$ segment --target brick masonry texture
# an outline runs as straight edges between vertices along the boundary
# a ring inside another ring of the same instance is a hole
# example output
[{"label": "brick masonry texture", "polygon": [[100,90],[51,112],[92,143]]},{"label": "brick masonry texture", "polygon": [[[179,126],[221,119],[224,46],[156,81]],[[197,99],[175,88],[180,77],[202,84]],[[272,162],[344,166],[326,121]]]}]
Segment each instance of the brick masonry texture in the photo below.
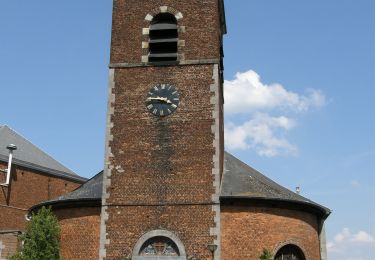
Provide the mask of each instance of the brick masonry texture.
[{"label": "brick masonry texture", "polygon": [[305,255],[307,260],[320,260],[318,229],[317,218],[313,215],[304,212],[288,209],[272,208],[268,206],[261,207],[235,206],[224,205],[221,210],[221,224],[222,232],[221,240],[222,250],[222,260],[242,260],[246,259],[253,260],[259,259],[263,248],[267,248],[275,254],[284,244],[294,244],[301,248]]},{"label": "brick masonry texture", "polygon": [[99,250],[100,222],[100,207],[82,207],[80,208],[69,208],[54,210],[54,212],[58,218],[61,230],[60,232],[61,240],[61,256],[65,259],[80,259],[84,260],[91,259],[98,259]]},{"label": "brick masonry texture", "polygon": [[[13,164],[12,169],[12,175],[9,187],[0,187],[0,230],[13,229],[24,230],[26,224],[25,215],[30,207],[41,202],[49,200],[71,191],[79,186],[81,184],[70,181],[46,175],[40,172],[17,166]],[[6,168],[7,164],[1,162],[0,168]]]},{"label": "brick masonry texture", "polygon": [[[116,86],[115,90],[116,102],[114,110],[112,133],[114,137],[110,144],[113,155],[111,162],[113,167],[111,179],[110,197],[107,201],[108,204],[192,203],[211,202],[211,195],[215,193],[212,174],[213,136],[210,129],[213,122],[210,101],[210,91],[209,87],[212,82],[212,65],[201,66],[165,67],[156,67],[125,69],[118,69],[115,74]],[[169,116],[162,118],[152,115],[145,107],[146,96],[152,86],[158,83],[171,83],[178,89],[180,96],[180,105],[176,112]]]},{"label": "brick masonry texture", "polygon": [[[206,246],[219,239],[215,228],[218,228],[219,211],[215,212],[213,205],[217,204],[218,185],[215,181],[215,175],[222,166],[222,133],[218,133],[222,124],[222,98],[219,94],[218,67],[213,64],[179,66],[159,66],[118,68],[114,70],[114,87],[111,91],[115,101],[110,105],[109,122],[110,130],[107,134],[107,166],[104,191],[103,219],[105,227],[102,231],[101,243],[106,244],[100,255],[108,259],[117,259],[131,253],[137,241],[143,234],[156,229],[164,229],[172,232],[181,239],[185,247],[187,255],[193,255],[201,259],[210,258],[211,254]],[[114,0],[111,53],[111,64],[121,63],[136,64],[146,61],[148,36],[145,29],[149,27],[152,16],[165,9],[178,17],[179,38],[180,42],[178,50],[180,60],[220,60],[220,41],[219,8],[217,0],[191,0],[187,1],[161,0],[138,1],[134,0]],[[153,115],[145,108],[145,99],[151,87],[159,83],[169,83],[176,87],[180,96],[180,104],[176,112],[171,115],[161,118]],[[220,139],[219,145],[215,147],[215,137]],[[220,126],[213,131],[215,124]],[[216,90],[209,89],[216,85]]]},{"label": "brick masonry texture", "polygon": [[185,46],[179,48],[179,52],[182,52],[185,56],[185,60],[192,60],[216,58],[220,57],[220,40],[221,34],[219,30],[219,9],[217,0],[191,0],[187,1],[165,0],[152,0],[144,1],[140,4],[139,0],[114,0],[113,16],[112,35],[111,63],[137,63],[141,62],[141,56],[145,54],[142,51],[142,40],[144,40],[142,32],[142,28],[149,28],[149,23],[145,18],[147,15],[162,6],[168,6],[183,14],[183,18],[177,21],[179,26],[185,26],[185,31],[182,36],[185,41]]},{"label": "brick masonry texture", "polygon": [[0,246],[1,246],[5,247],[2,249],[0,248],[1,253],[0,256],[0,260],[6,259],[8,257],[14,254],[15,253],[18,247],[19,243],[18,244],[18,239],[16,234],[0,234]]},{"label": "brick masonry texture", "polygon": [[111,242],[107,248],[107,259],[123,259],[119,256],[126,256],[131,255],[134,247],[138,240],[143,234],[156,229],[163,229],[173,232],[182,242],[188,255],[200,256],[198,259],[210,259],[211,254],[207,247],[208,244],[212,243],[212,239],[208,231],[213,224],[213,213],[211,207],[202,205],[188,206],[139,206],[129,207],[123,206],[113,207],[109,207],[109,223],[106,230],[111,234],[110,238]]},{"label": "brick masonry texture", "polygon": [[[210,127],[215,123],[212,114],[214,107],[210,102],[211,95],[210,86],[213,82],[213,65],[191,66],[152,67],[115,69],[115,96],[114,113],[111,119],[113,140],[109,142],[112,155],[110,159],[111,171],[111,185],[107,190],[109,197],[106,201],[109,216],[107,227],[108,238],[110,242],[107,246],[107,259],[117,259],[125,254],[129,254],[137,241],[143,234],[154,229],[165,229],[175,233],[183,241],[188,255],[197,254],[200,260],[210,256],[207,246],[217,237],[210,235],[210,228],[214,227],[214,213],[212,209],[212,196],[215,192],[212,159],[215,152],[213,145],[214,136]],[[161,118],[153,115],[147,110],[144,103],[150,88],[158,83],[169,83],[176,87],[180,96],[180,104],[176,112],[169,116]],[[145,205],[142,207],[134,207],[130,205]]]},{"label": "brick masonry texture", "polygon": [[[25,218],[28,209],[32,206],[41,202],[49,200],[71,191],[78,187],[81,184],[70,181],[46,175],[40,172],[17,166],[18,165],[12,164],[12,174],[9,187],[0,186],[0,230],[25,230],[27,222]],[[17,247],[13,244],[17,242],[17,237],[14,235],[8,235],[13,238],[8,237],[5,244],[5,251],[9,254],[14,254]],[[0,161],[0,169],[6,168],[7,164]],[[2,241],[4,235],[0,235],[0,241]],[[9,245],[10,238],[12,241]]]}]

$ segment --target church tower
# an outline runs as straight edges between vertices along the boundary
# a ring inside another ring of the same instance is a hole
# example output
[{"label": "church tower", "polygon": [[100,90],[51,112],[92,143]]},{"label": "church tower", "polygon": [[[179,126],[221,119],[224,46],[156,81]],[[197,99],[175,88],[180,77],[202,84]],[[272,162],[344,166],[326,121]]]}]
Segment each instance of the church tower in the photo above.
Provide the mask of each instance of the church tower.
[{"label": "church tower", "polygon": [[109,91],[106,138],[106,150],[100,234],[100,259],[220,259],[220,210],[219,195],[223,164],[223,64],[222,37],[226,32],[223,0],[114,0],[109,80]]}]

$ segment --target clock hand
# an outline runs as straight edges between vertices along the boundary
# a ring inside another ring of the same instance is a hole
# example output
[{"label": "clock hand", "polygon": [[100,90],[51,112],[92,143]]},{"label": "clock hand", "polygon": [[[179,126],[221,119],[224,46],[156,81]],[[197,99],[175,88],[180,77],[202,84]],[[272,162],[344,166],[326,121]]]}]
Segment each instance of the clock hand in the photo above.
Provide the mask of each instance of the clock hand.
[{"label": "clock hand", "polygon": [[149,97],[146,99],[151,100],[156,100],[161,101],[165,101],[164,98],[160,97]]},{"label": "clock hand", "polygon": [[169,100],[167,99],[169,98],[163,97],[149,97],[146,99],[151,100],[156,100],[165,102],[169,104],[173,103]]}]

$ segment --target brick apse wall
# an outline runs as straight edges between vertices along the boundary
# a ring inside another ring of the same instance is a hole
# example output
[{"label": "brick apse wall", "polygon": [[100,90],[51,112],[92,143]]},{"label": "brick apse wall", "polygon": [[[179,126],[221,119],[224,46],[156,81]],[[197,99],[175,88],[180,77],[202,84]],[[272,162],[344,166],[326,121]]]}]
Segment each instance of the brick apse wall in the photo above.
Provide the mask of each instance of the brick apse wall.
[{"label": "brick apse wall", "polygon": [[269,249],[275,255],[279,248],[287,244],[294,244],[301,248],[305,255],[307,260],[320,260],[318,228],[318,225],[316,216],[306,212],[288,209],[272,208],[268,206],[260,207],[252,207],[243,205],[237,206],[224,205],[221,210],[222,244],[222,260],[231,260],[258,259],[262,252],[263,248]]},{"label": "brick apse wall", "polygon": [[54,213],[58,218],[61,230],[60,232],[61,240],[61,255],[65,260],[74,259],[80,259],[84,260],[93,259],[98,259],[99,249],[100,225],[100,207],[86,207],[84,206],[79,208],[63,208],[54,210]]}]

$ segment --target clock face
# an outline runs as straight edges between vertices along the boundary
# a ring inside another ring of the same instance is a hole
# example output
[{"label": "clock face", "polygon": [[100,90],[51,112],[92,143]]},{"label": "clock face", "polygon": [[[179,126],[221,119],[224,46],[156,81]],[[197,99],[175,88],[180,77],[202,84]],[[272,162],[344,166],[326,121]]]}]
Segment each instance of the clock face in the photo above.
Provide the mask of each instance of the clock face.
[{"label": "clock face", "polygon": [[147,109],[153,114],[157,116],[165,116],[169,115],[174,112],[177,108],[179,104],[179,95],[177,91],[173,85],[167,84],[158,84],[153,86],[148,93],[145,103]]}]

